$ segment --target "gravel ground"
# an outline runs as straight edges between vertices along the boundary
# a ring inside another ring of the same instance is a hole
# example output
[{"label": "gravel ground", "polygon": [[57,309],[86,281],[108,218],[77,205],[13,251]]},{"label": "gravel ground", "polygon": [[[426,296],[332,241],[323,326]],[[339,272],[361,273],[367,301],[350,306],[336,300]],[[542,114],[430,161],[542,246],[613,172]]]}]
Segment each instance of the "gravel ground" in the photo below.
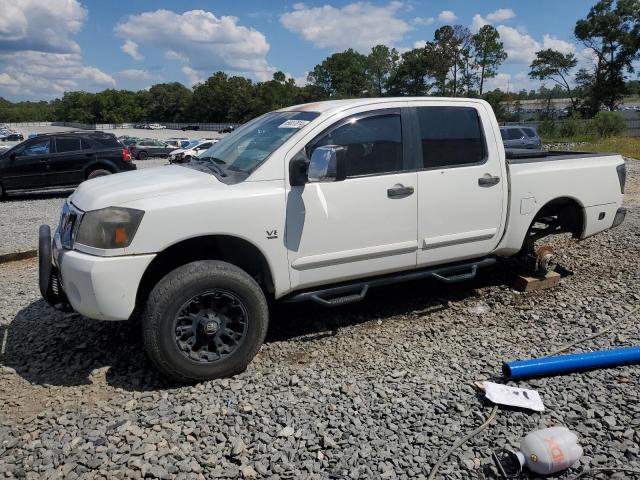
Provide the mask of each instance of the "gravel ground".
[{"label": "gravel ground", "polygon": [[[31,193],[9,194],[0,203],[0,255],[10,253],[21,252],[37,248],[37,232],[40,225],[48,223],[53,228],[57,225],[62,205],[65,199],[71,194],[73,190],[57,190],[44,193]],[[139,169],[159,166],[167,164],[168,160],[159,158],[134,162]]]},{"label": "gravel ground", "polygon": [[[422,281],[378,291],[359,304],[332,309],[306,304],[274,307],[267,341],[247,371],[233,378],[188,386],[171,385],[160,378],[144,355],[137,327],[126,322],[97,322],[52,310],[38,298],[35,260],[0,265],[0,312],[0,405],[0,476],[34,478],[334,478],[424,478],[440,455],[459,437],[477,427],[492,407],[473,386],[473,382],[498,376],[501,360],[543,355],[612,323],[640,303],[640,276],[638,270],[640,218],[640,162],[629,164],[626,202],[630,212],[623,226],[577,244],[563,237],[554,242],[561,252],[561,264],[567,273],[558,289],[522,295],[504,286],[507,272],[503,264],[472,282],[451,286]],[[523,382],[518,385],[539,390],[547,409],[542,414],[501,408],[494,424],[459,450],[441,468],[441,479],[498,478],[489,456],[492,451],[516,445],[524,434],[542,426],[565,425],[577,432],[586,451],[578,466],[554,478],[572,478],[576,473],[596,467],[611,466],[640,469],[640,383],[637,365]],[[640,343],[637,315],[600,338],[581,345],[578,350],[625,346]],[[629,478],[629,474],[591,473],[586,478]]]}]

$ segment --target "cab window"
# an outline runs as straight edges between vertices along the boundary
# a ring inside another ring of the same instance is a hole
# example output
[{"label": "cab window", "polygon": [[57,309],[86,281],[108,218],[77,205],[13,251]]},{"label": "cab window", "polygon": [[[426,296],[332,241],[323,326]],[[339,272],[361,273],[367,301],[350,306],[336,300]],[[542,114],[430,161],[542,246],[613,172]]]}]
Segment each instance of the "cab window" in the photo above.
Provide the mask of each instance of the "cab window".
[{"label": "cab window", "polygon": [[486,151],[481,122],[477,110],[471,107],[417,107],[417,112],[421,141],[423,168],[440,168],[455,167],[483,163],[486,158]]},{"label": "cab window", "polygon": [[328,145],[338,145],[346,148],[346,165],[347,177],[381,174],[403,171],[403,155],[401,118],[399,113],[369,114],[352,117],[342,121],[330,131],[324,134],[307,149],[309,159],[316,147]]},{"label": "cab window", "polygon": [[50,139],[40,141],[36,142],[26,145],[23,147],[19,148],[14,152],[17,157],[27,156],[31,156],[47,154],[50,152]]}]

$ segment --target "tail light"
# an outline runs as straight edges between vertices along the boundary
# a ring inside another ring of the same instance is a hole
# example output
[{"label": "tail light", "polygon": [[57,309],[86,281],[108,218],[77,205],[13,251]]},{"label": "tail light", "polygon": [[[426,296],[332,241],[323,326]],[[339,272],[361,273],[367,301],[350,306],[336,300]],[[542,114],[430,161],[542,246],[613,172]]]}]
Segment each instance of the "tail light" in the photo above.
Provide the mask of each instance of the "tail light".
[{"label": "tail light", "polygon": [[616,168],[619,180],[621,193],[624,194],[625,189],[626,177],[626,164],[625,163],[618,165]]},{"label": "tail light", "polygon": [[130,152],[125,148],[122,151],[122,160],[126,162],[129,161],[133,160],[132,159]]}]

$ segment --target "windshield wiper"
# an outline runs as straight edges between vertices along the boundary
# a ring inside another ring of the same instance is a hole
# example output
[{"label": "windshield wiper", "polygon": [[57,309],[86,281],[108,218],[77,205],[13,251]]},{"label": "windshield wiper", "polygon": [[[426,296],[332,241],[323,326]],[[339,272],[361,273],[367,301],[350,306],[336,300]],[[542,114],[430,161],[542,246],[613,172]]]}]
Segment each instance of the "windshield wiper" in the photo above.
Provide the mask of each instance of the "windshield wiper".
[{"label": "windshield wiper", "polygon": [[199,160],[207,162],[207,166],[213,170],[217,173],[222,177],[226,177],[227,175],[225,171],[218,164],[227,164],[223,160],[213,157],[204,157],[199,159]]}]

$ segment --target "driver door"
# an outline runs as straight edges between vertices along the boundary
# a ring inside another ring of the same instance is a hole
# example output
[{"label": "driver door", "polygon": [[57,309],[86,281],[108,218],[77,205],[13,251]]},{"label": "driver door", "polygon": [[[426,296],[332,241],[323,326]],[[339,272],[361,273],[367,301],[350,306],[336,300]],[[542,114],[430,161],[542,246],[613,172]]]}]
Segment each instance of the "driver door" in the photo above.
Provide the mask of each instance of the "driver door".
[{"label": "driver door", "polygon": [[[346,148],[346,179],[342,181],[308,183],[303,186],[288,187],[285,243],[287,248],[292,289],[296,289],[413,268],[416,264],[417,236],[417,173],[411,168],[403,140],[403,122],[400,108],[382,108],[372,111],[370,105],[367,110],[349,115],[336,122],[303,147],[294,158],[301,154],[310,158],[315,148],[325,145],[338,145]],[[395,195],[402,188],[407,193]]]},{"label": "driver door", "polygon": [[4,170],[3,183],[7,189],[26,189],[42,187],[47,185],[48,176],[51,166],[50,160],[51,158],[50,139],[27,141],[24,144],[19,146],[9,153]]}]

